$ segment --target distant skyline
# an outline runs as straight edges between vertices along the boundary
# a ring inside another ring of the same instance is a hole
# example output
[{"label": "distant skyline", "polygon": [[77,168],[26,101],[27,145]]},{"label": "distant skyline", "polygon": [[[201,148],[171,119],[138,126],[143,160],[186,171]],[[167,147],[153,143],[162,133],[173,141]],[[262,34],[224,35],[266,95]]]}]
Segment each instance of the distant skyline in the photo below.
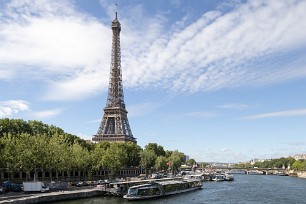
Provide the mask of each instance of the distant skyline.
[{"label": "distant skyline", "polygon": [[145,0],[114,1],[100,0],[5,0],[0,3],[0,118],[12,118],[28,120],[37,120],[60,127],[66,132],[77,135],[85,139],[91,139],[97,132],[106,102],[110,68],[112,35],[111,22],[115,17],[116,10],[121,24],[121,61],[125,102],[129,121],[133,134],[142,148],[149,143],[157,143],[168,150],[179,150],[199,162],[245,162],[254,158],[267,159],[306,153],[306,0],[235,1],[223,0],[168,0]]}]

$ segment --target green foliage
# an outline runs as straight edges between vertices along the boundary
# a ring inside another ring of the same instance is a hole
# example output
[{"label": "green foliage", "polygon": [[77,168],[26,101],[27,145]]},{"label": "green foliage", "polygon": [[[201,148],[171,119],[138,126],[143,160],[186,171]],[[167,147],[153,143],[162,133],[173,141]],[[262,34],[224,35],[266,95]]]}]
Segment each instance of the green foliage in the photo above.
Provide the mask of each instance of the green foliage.
[{"label": "green foliage", "polygon": [[111,143],[109,148],[106,149],[102,159],[103,159],[103,163],[108,170],[110,170],[110,174],[112,178],[114,178],[119,170],[123,167],[125,162],[127,159],[127,155],[123,148],[121,148],[121,144],[117,143]]},{"label": "green foliage", "polygon": [[94,149],[91,153],[92,169],[95,170],[101,169],[102,168],[106,166],[103,163],[103,157],[105,154],[106,149],[109,148],[110,144],[111,143],[106,142],[103,142],[96,144]]},{"label": "green foliage", "polygon": [[1,143],[2,143],[4,147],[1,152],[2,158],[2,162],[3,168],[7,168],[9,172],[10,173],[11,173],[18,170],[19,169],[18,162],[16,162],[16,156],[18,153],[16,146],[17,141],[15,137],[14,137],[10,134],[8,134],[1,138]]},{"label": "green foliage", "polygon": [[184,163],[185,156],[184,153],[177,151],[179,150],[174,150],[176,151],[172,152],[171,156],[169,158],[169,162],[171,163],[172,167],[173,170],[178,171],[179,167]]},{"label": "green foliage", "polygon": [[149,143],[145,146],[145,150],[151,150],[155,153],[157,157],[160,156],[165,156],[166,154],[166,152],[165,152],[163,147],[155,143]]},{"label": "green foliage", "polygon": [[10,119],[6,118],[4,119],[0,119],[0,127],[2,127],[1,133],[4,135],[8,135],[9,134],[13,136],[19,137],[22,133],[25,133],[34,136],[39,136],[44,135],[50,137],[54,135],[62,135],[64,138],[67,144],[72,145],[77,142],[78,143],[89,150],[93,149],[93,145],[92,145],[88,143],[84,140],[74,135],[67,133],[65,133],[62,129],[57,127],[53,125],[49,125],[45,124],[40,121],[32,120],[34,121],[25,121],[21,119]]},{"label": "green foliage", "polygon": [[238,168],[252,168],[252,166],[250,162],[246,162],[248,163],[240,163],[234,165]]},{"label": "green foliage", "polygon": [[282,168],[284,166],[286,169],[289,165],[292,166],[292,165],[295,161],[295,159],[290,157],[288,158],[286,158],[282,157],[282,158],[267,160],[263,162],[256,162],[253,166],[261,168]]},{"label": "green foliage", "polygon": [[292,169],[295,169],[299,171],[305,171],[306,169],[306,160],[296,160],[292,165]]},{"label": "green foliage", "polygon": [[155,161],[157,157],[157,156],[153,150],[150,149],[147,149],[143,150],[140,154],[140,159],[141,157],[140,164],[143,168],[150,168],[155,166]]},{"label": "green foliage", "polygon": [[136,144],[132,142],[129,142],[125,143],[121,143],[121,148],[123,148],[127,155],[127,158],[125,164],[126,167],[134,167],[139,166],[140,160],[140,154],[142,150],[141,147]]},{"label": "green foliage", "polygon": [[89,143],[78,137],[65,132],[60,128],[53,125],[48,125],[38,121],[26,121],[19,119],[6,119],[0,119],[0,125],[1,129],[0,136],[0,168],[7,168],[10,174],[21,170],[26,171],[28,177],[30,172],[39,169],[49,171],[69,172],[74,169],[85,170],[90,172],[104,168],[110,169],[110,176],[114,177],[121,168],[126,167],[136,167],[141,166],[147,169],[155,167],[158,170],[165,170],[168,168],[167,163],[171,163],[172,169],[177,169],[184,161],[184,154],[178,151],[165,151],[163,147],[155,143],[150,143],[146,145],[144,150],[136,144],[131,142],[125,143],[115,143],[103,142],[95,144]]},{"label": "green foliage", "polygon": [[194,159],[190,159],[185,163],[190,166],[191,166],[197,163],[196,162]]},{"label": "green foliage", "polygon": [[155,168],[159,171],[163,170],[167,170],[168,166],[168,164],[167,166],[168,161],[167,157],[163,156],[158,156],[155,161]]},{"label": "green foliage", "polygon": [[167,159],[168,158],[172,155],[173,151],[167,150],[165,151],[166,155]]},{"label": "green foliage", "polygon": [[88,169],[91,160],[90,159],[90,153],[83,147],[78,143],[76,141],[71,147],[71,157],[72,167],[76,169],[80,169],[84,170]]}]

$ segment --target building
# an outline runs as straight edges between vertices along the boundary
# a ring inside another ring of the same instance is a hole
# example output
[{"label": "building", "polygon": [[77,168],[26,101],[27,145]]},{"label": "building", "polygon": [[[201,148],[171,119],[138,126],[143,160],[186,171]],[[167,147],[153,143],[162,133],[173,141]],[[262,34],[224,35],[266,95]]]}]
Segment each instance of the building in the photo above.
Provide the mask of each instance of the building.
[{"label": "building", "polygon": [[292,157],[296,160],[299,160],[306,159],[306,154],[296,154]]},{"label": "building", "polygon": [[132,142],[137,143],[135,138],[134,138],[128,121],[127,114],[128,113],[125,107],[123,89],[122,79],[121,58],[120,41],[120,37],[121,25],[117,17],[117,11],[116,16],[112,23],[112,30],[113,34],[112,41],[112,47],[111,60],[110,75],[108,92],[108,96],[106,106],[104,109],[104,114],[99,128],[96,135],[94,135],[92,140],[95,142],[100,142],[104,141],[111,142]]}]

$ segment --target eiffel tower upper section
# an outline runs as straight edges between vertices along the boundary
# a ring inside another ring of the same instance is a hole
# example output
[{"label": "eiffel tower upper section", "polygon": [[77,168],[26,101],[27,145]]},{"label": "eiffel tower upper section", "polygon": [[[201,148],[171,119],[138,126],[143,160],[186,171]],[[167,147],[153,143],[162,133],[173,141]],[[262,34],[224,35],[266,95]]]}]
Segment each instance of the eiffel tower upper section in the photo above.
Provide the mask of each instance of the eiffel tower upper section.
[{"label": "eiffel tower upper section", "polygon": [[113,142],[126,142],[130,141],[136,143],[136,138],[133,137],[131,129],[128,121],[127,114],[128,113],[125,107],[123,90],[122,79],[121,58],[120,41],[120,37],[121,25],[117,17],[117,11],[116,14],[116,18],[112,22],[112,32],[113,30],[112,46],[111,63],[109,84],[107,101],[106,106],[104,109],[104,114],[99,128],[97,134],[93,136],[93,141],[98,142],[104,141]]}]

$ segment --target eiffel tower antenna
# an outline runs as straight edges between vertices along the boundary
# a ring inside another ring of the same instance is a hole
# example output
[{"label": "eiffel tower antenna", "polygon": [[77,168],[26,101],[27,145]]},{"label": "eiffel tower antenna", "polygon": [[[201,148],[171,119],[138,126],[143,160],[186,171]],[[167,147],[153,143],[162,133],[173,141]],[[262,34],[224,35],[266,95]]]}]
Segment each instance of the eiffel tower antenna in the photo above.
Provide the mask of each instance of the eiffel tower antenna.
[{"label": "eiffel tower antenna", "polygon": [[114,19],[117,19],[118,7],[117,1],[115,1],[115,13],[116,17],[115,15],[116,18]]},{"label": "eiffel tower antenna", "polygon": [[121,60],[120,37],[121,25],[117,17],[117,11],[116,16],[112,23],[112,29],[113,33],[112,42],[111,65],[110,70],[110,74],[108,91],[108,95],[106,105],[104,109],[104,114],[100,126],[96,135],[94,135],[92,140],[95,142],[107,141],[110,142],[128,142],[130,141],[136,143],[136,138],[133,137],[131,129],[128,122],[127,113],[128,113],[125,107],[123,90],[122,77]]}]

